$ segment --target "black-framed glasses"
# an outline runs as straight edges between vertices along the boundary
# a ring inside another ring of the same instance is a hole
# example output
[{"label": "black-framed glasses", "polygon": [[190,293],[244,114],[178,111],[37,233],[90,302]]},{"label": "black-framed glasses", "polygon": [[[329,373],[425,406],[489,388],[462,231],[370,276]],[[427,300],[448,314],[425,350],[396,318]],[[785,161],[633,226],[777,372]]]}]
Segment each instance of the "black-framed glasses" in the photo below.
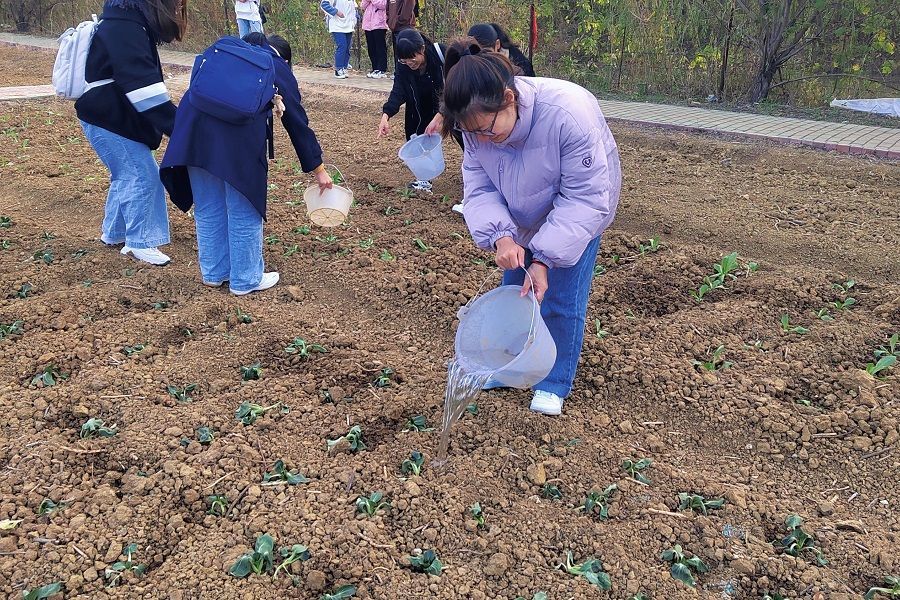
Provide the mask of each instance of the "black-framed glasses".
[{"label": "black-framed glasses", "polygon": [[494,114],[492,121],[487,129],[469,130],[461,128],[458,123],[453,126],[454,130],[461,133],[486,137],[494,137],[499,134],[493,131],[493,129],[496,123],[500,110],[498,109]]}]

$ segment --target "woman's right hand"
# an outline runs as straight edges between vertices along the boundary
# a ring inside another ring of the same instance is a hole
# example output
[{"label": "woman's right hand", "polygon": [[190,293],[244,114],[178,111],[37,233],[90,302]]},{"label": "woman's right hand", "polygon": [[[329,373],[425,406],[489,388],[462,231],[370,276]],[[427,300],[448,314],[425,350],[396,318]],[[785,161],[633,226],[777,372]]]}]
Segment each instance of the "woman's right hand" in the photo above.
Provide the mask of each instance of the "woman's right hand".
[{"label": "woman's right hand", "polygon": [[337,13],[337,17],[341,19],[343,19],[345,15],[344,14],[342,11],[338,11]]},{"label": "woman's right hand", "polygon": [[378,128],[378,137],[384,137],[388,135],[390,131],[389,118],[387,114],[383,114]]},{"label": "woman's right hand", "polygon": [[513,270],[525,267],[525,251],[523,247],[519,245],[510,237],[501,237],[495,244],[496,252],[495,261],[498,266],[505,270]]}]

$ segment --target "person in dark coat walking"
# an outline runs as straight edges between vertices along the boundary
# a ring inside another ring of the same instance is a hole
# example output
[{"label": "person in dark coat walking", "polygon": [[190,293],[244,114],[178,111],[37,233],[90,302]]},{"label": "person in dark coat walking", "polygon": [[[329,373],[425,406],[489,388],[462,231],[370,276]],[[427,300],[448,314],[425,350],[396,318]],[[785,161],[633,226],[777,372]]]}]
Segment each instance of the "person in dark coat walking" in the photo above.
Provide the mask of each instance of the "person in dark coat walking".
[{"label": "person in dark coat walking", "polygon": [[[198,110],[191,104],[189,87],[179,107],[172,136],[162,163],[160,176],[174,203],[184,212],[194,205],[200,269],[204,285],[218,287],[227,281],[232,294],[241,295],[270,288],[280,280],[278,272],[264,272],[263,251],[263,221],[266,216],[268,122],[273,112],[261,113],[247,124],[232,124]],[[272,36],[271,43],[264,34],[253,32],[243,39],[272,53],[275,72],[275,84],[284,106],[281,120],[299,157],[304,173],[313,172],[321,191],[332,187],[332,181],[323,164],[322,151],[303,107],[297,81],[283,55],[290,55],[290,48],[282,37]]]},{"label": "person in dark coat walking", "polygon": [[86,90],[74,105],[86,137],[111,175],[100,239],[107,245],[124,244],[121,253],[154,265],[166,265],[171,259],[157,248],[170,242],[169,223],[164,189],[159,180],[158,166],[152,152],[160,146],[162,136],[172,134],[176,111],[164,82],[157,44],[181,39],[185,26],[186,1],[170,0],[107,0],[88,53],[85,68]]}]

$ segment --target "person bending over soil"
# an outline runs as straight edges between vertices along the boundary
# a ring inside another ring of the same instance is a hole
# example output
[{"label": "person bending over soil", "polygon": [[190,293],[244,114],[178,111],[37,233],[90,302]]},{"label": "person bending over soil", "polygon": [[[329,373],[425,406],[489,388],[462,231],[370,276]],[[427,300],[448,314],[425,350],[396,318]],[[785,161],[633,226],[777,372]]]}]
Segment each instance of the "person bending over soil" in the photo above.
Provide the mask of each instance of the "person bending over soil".
[{"label": "person bending over soil", "polygon": [[[534,386],[531,410],[551,415],[560,415],[564,399],[571,391],[581,350],[589,293],[601,235],[614,219],[622,181],[618,149],[594,95],[573,83],[552,79],[515,77],[515,68],[503,54],[482,50],[474,39],[453,43],[447,54],[448,72],[443,97],[444,135],[456,128],[465,138],[463,169],[464,193],[464,218],[477,246],[496,251],[496,264],[505,270],[502,285],[522,285],[523,296],[531,289],[541,304],[541,313],[557,346],[557,360],[548,377]],[[490,381],[485,388],[498,387]]]}]

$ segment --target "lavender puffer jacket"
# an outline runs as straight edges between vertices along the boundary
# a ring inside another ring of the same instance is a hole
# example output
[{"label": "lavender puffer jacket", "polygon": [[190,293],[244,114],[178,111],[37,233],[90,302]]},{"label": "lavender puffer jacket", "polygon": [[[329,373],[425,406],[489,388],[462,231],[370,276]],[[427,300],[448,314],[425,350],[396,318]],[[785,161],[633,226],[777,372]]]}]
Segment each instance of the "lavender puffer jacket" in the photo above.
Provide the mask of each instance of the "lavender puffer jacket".
[{"label": "lavender puffer jacket", "polygon": [[362,0],[361,7],[364,10],[362,26],[364,31],[371,31],[379,29],[387,29],[387,0]]},{"label": "lavender puffer jacket", "polygon": [[465,220],[476,244],[485,250],[493,250],[497,239],[510,236],[519,244],[532,250],[534,258],[551,268],[572,266],[577,263],[589,242],[601,234],[613,221],[621,187],[621,170],[617,147],[596,99],[590,92],[575,84],[555,79],[515,77],[515,85],[519,95],[517,122],[509,138],[497,144],[466,134],[463,167]]}]

